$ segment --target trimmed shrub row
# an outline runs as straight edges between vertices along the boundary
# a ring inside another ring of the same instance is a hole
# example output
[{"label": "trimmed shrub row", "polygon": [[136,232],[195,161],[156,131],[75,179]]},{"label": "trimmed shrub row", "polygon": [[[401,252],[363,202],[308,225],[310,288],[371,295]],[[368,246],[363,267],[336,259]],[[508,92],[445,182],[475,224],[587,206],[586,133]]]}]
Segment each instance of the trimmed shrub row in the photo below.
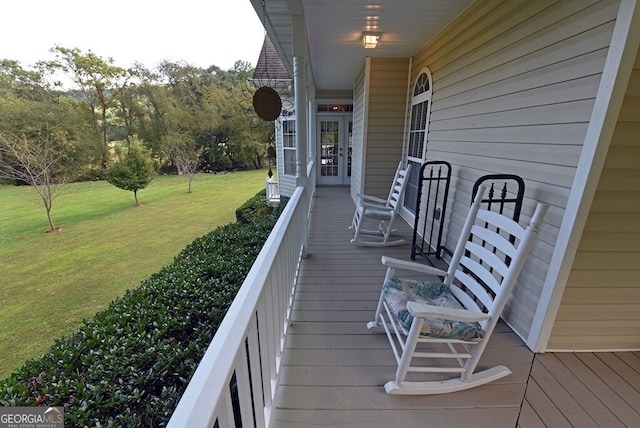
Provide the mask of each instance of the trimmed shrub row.
[{"label": "trimmed shrub row", "polygon": [[36,359],[27,361],[24,366],[0,383],[0,404],[4,406],[65,406],[65,427],[96,426],[118,427],[129,426],[162,426],[166,425],[188,382],[277,219],[280,210],[268,207],[261,192],[236,211],[238,222],[229,224],[193,241],[168,265],[141,283],[140,287],[128,291],[72,334],[56,341],[48,352]]}]

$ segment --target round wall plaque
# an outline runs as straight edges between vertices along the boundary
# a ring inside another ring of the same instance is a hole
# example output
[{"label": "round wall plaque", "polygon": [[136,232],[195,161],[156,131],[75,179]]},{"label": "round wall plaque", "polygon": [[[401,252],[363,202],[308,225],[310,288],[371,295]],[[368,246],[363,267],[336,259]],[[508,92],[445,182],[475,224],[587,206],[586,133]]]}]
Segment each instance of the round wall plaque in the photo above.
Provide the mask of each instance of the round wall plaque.
[{"label": "round wall plaque", "polygon": [[282,107],[282,103],[279,94],[271,87],[264,86],[257,89],[253,96],[253,106],[255,111],[260,118],[266,121],[274,121],[280,114]]}]

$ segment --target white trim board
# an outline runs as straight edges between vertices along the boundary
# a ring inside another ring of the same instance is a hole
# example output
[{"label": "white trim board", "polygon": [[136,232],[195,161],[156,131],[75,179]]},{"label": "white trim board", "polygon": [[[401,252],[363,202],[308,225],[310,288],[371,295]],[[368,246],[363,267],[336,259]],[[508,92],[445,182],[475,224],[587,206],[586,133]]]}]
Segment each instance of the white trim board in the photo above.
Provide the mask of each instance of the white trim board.
[{"label": "white trim board", "polygon": [[554,251],[527,343],[528,347],[536,352],[546,352],[549,339],[590,209],[618,117],[640,42],[640,7],[637,0],[621,0],[609,50],[585,139],[583,148]]}]

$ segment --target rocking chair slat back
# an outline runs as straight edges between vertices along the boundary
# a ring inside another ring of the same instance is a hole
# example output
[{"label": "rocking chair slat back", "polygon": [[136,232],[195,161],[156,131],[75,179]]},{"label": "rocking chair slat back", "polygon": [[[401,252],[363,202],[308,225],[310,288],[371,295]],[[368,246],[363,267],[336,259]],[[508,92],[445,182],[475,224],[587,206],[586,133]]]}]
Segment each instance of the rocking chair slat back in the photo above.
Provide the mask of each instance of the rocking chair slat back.
[{"label": "rocking chair slat back", "polygon": [[471,230],[471,239],[478,243],[483,247],[490,247],[494,253],[499,251],[511,257],[514,255],[517,249],[510,243],[510,238],[505,238],[497,233],[500,231],[492,231],[480,226],[474,226]]},{"label": "rocking chair slat back", "polygon": [[402,166],[402,162],[400,162],[396,171],[387,200],[367,195],[359,195],[359,200],[356,207],[350,228],[354,231],[354,236],[351,242],[358,245],[369,246],[383,246],[400,245],[406,241],[400,238],[393,240],[391,235],[396,231],[393,228],[394,222],[399,213],[401,202],[411,169],[411,165],[407,166],[405,170]]},{"label": "rocking chair slat back", "polygon": [[[382,263],[388,268],[374,320],[367,325],[371,328],[384,327],[398,362],[396,378],[385,385],[386,392],[397,394],[427,394],[459,391],[492,381],[511,373],[507,367],[499,366],[476,372],[477,366],[529,254],[547,209],[546,205],[539,203],[526,230],[505,215],[480,208],[486,188],[481,186],[473,202],[446,274],[440,270],[427,265],[383,257]],[[457,360],[461,367],[446,367],[445,372],[460,373],[459,377],[446,380],[423,380],[414,377],[406,378],[410,373],[441,371],[442,361],[432,361],[441,355],[438,347],[435,353],[431,347],[447,343],[451,352],[447,358]],[[397,278],[395,273],[398,268],[424,275],[444,276],[442,283],[418,278]]]},{"label": "rocking chair slat back", "polygon": [[493,276],[482,264],[470,259],[465,259],[461,264],[465,266],[466,270],[458,270],[455,274],[455,279],[461,282],[472,295],[483,304],[485,308],[490,308],[497,293],[500,287],[500,281]]}]

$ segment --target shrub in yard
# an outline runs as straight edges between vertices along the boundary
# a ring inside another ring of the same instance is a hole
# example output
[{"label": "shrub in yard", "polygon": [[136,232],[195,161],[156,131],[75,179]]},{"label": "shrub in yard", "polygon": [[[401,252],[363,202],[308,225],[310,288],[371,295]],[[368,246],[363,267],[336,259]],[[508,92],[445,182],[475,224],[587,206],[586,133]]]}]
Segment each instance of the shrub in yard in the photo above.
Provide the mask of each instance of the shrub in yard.
[{"label": "shrub in yard", "polygon": [[241,223],[249,223],[258,219],[268,217],[273,210],[273,208],[267,203],[264,191],[261,191],[254,196],[237,209],[236,210],[236,220]]},{"label": "shrub in yard", "polygon": [[189,380],[277,219],[280,210],[270,208],[266,211],[254,209],[239,222],[229,224],[193,241],[168,265],[141,283],[140,287],[128,291],[72,334],[56,341],[47,353],[36,359],[27,361],[24,366],[0,383],[0,406],[65,406],[65,427],[88,426],[161,426],[166,425]]}]

